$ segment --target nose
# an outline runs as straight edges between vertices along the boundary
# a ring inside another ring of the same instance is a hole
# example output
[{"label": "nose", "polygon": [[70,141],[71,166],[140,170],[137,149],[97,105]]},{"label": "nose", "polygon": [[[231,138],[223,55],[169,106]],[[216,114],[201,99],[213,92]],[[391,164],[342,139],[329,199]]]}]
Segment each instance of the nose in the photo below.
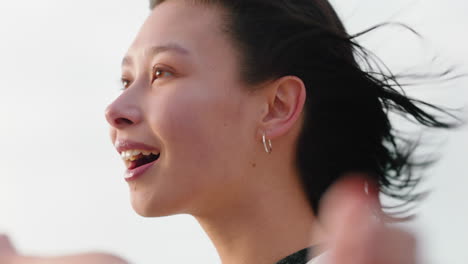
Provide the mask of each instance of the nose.
[{"label": "nose", "polygon": [[127,97],[124,93],[115,100],[106,108],[105,112],[105,116],[108,123],[113,127],[117,129],[122,129],[140,123],[142,119],[142,114],[141,110],[138,106],[137,102],[131,98]]}]

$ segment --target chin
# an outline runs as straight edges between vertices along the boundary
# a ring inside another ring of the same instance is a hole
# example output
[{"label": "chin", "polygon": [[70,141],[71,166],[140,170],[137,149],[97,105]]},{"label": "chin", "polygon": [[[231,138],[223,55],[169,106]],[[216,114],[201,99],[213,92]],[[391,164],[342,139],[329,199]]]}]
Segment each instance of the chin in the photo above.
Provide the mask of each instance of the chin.
[{"label": "chin", "polygon": [[164,216],[167,214],[163,214],[161,211],[147,203],[148,202],[145,203],[141,201],[137,201],[134,199],[133,198],[131,204],[134,211],[139,215],[143,217],[155,217]]},{"label": "chin", "polygon": [[163,210],[157,210],[157,209],[146,206],[143,206],[139,204],[132,203],[133,210],[139,215],[143,217],[148,217],[146,218],[153,217],[160,217],[172,215],[173,214],[166,212],[161,211]]},{"label": "chin", "polygon": [[143,217],[161,217],[173,215],[182,213],[175,209],[176,207],[167,202],[157,201],[151,201],[143,199],[140,199],[133,197],[132,198],[131,204],[134,211],[139,215]]}]

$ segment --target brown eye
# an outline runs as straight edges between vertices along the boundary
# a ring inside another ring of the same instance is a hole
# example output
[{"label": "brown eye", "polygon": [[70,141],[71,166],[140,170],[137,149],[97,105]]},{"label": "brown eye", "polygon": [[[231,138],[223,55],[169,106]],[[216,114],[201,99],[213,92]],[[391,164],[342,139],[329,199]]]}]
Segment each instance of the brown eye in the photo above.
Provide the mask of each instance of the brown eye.
[{"label": "brown eye", "polygon": [[130,81],[122,78],[121,81],[121,86],[122,84],[121,90],[124,90],[129,87],[130,83]]},{"label": "brown eye", "polygon": [[173,73],[168,71],[161,68],[154,68],[153,73],[153,81],[157,80],[158,79],[166,77],[170,77],[173,76]]}]

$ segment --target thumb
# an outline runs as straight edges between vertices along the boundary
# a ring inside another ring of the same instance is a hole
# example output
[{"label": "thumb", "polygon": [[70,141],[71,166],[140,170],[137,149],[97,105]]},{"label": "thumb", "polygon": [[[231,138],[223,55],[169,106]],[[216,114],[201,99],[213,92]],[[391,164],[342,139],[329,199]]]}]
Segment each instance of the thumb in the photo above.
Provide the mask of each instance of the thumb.
[{"label": "thumb", "polygon": [[366,211],[365,215],[371,215],[376,218],[380,213],[380,203],[378,195],[379,191],[377,186],[373,181],[373,180],[364,174],[354,173],[350,173],[345,175],[328,190],[324,196],[320,205],[320,220],[326,229],[332,232],[334,231],[338,232],[339,227],[349,221],[349,217],[359,212],[356,211]]},{"label": "thumb", "polygon": [[375,251],[373,245],[378,241],[381,231],[384,227],[376,218],[379,204],[377,187],[372,186],[371,179],[364,175],[356,174],[348,174],[337,182],[331,188],[325,195],[320,208],[320,219],[329,235],[329,239],[326,246],[331,251],[327,254],[326,263],[341,264],[362,263],[378,263],[370,252]]}]

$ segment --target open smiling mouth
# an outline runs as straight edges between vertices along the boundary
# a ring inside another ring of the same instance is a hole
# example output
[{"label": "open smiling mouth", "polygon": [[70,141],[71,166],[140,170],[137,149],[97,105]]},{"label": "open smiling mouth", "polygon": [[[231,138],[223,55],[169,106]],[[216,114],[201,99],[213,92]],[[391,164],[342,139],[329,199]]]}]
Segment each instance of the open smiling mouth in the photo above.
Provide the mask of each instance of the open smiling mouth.
[{"label": "open smiling mouth", "polygon": [[153,162],[159,159],[160,155],[160,153],[156,153],[147,151],[139,150],[130,150],[126,151],[123,151],[121,154],[122,159],[124,160],[128,169],[128,170],[132,170],[142,166]]}]

